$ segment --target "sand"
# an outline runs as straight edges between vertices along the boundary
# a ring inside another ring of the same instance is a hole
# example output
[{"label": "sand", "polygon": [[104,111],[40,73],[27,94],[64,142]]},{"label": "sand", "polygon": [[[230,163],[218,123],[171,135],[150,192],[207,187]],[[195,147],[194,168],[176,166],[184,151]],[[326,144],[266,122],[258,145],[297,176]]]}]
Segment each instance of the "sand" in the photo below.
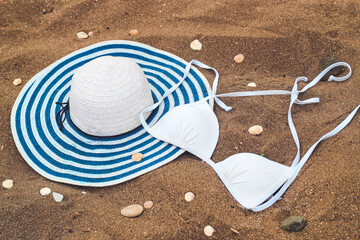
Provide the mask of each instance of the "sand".
[{"label": "sand", "polygon": [[[186,60],[197,59],[217,69],[221,76],[218,92],[263,89],[280,89],[291,90],[294,80],[301,76],[316,77],[321,59],[326,56],[333,56],[353,66],[353,76],[344,83],[322,82],[301,96],[301,99],[320,97],[322,103],[294,107],[293,116],[303,148],[307,149],[321,136],[331,130],[359,104],[360,88],[360,32],[360,1],[264,1],[207,0],[177,1],[143,0],[139,1],[91,0],[37,1],[5,0],[0,2],[0,150],[0,181],[13,178],[15,186],[11,189],[0,189],[0,239],[360,239],[359,199],[360,165],[360,118],[358,114],[347,128],[334,137],[325,141],[319,146],[281,200],[265,211],[256,213],[244,209],[233,199],[211,168],[190,154],[185,154],[165,166],[125,183],[105,188],[86,188],[52,182],[40,176],[23,160],[13,141],[10,126],[10,115],[13,104],[22,87],[32,76],[58,59],[80,48],[102,41],[114,39],[134,40],[172,53]],[[224,99],[234,109],[230,113],[215,107],[220,124],[220,138],[213,158],[216,163],[237,152],[261,153],[282,164],[290,165],[297,151],[287,124],[289,97],[285,96]],[[290,233],[280,229],[281,221],[292,215],[305,216],[307,227],[302,232]],[[121,207],[137,203],[142,204],[148,200],[155,202],[153,208],[145,210],[139,218],[130,219],[120,216]],[[42,197],[38,191],[45,186],[64,195],[62,203],[55,202],[51,195]],[[251,136],[247,128],[257,124],[263,126],[264,132],[259,136]],[[197,38],[203,44],[200,51],[191,50],[190,43]],[[213,237],[206,237],[202,229],[209,224],[215,229]],[[189,191],[195,192],[196,200],[185,202],[184,195]],[[76,34],[81,31],[94,33],[87,39],[78,39]],[[244,54],[244,61],[238,64],[233,60],[237,54]],[[20,77],[24,83],[15,87],[12,81]],[[137,29],[140,33],[134,37],[128,34],[130,29]],[[211,83],[213,76],[210,72],[202,71]],[[245,87],[249,82],[256,82],[257,88]]]}]

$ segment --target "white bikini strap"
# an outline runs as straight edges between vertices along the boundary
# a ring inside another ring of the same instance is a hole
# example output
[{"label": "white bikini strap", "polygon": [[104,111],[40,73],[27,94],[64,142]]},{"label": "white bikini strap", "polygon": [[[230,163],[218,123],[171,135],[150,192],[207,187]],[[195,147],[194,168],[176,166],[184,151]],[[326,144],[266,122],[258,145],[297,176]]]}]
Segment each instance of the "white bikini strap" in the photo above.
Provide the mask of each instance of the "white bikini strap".
[{"label": "white bikini strap", "polygon": [[216,103],[222,108],[226,111],[233,109],[224,103],[217,97],[225,97],[248,96],[271,95],[291,95],[292,92],[284,90],[275,90],[243,92],[235,92],[216,95],[217,88],[219,80],[219,75],[216,69],[210,67],[196,60],[191,60],[186,66],[184,72],[183,78],[176,84],[166,91],[163,95],[159,100],[159,101],[150,106],[146,108],[140,113],[139,117],[142,124],[145,129],[149,132],[151,131],[149,127],[144,118],[144,114],[148,112],[152,111],[158,107],[164,99],[168,96],[180,86],[189,74],[191,65],[195,65],[202,68],[214,71],[215,73],[215,77],[213,83],[212,90],[212,94],[200,100],[207,100],[214,97]]},{"label": "white bikini strap", "polygon": [[[301,93],[306,91],[310,88],[317,84],[328,72],[337,67],[347,67],[349,70],[348,74],[342,77],[338,77],[332,76],[334,75],[329,76],[328,81],[337,81],[337,82],[346,80],[352,75],[352,71],[350,65],[344,62],[338,62],[329,66],[325,69],[312,81],[301,90],[300,91]],[[306,80],[305,82],[307,82],[307,77]]]},{"label": "white bikini strap", "polygon": [[292,91],[291,99],[289,108],[288,113],[288,119],[289,127],[295,143],[297,147],[297,153],[291,166],[292,167],[296,166],[300,159],[300,144],[297,132],[294,124],[292,119],[291,110],[294,103],[299,104],[304,104],[317,103],[321,100],[318,98],[313,98],[305,100],[299,100],[298,98],[299,94],[304,92],[314,86],[330,71],[335,68],[341,66],[346,67],[350,70],[347,75],[343,77],[334,77],[332,74],[328,79],[328,81],[336,81],[338,82],[347,80],[351,76],[352,72],[350,65],[344,62],[339,62],[334,64],[333,64],[328,67],[324,70],[315,78],[301,90],[298,90],[298,82],[303,81],[308,83],[308,78],[304,77],[300,77],[296,79]]},{"label": "white bikini strap", "polygon": [[[339,62],[331,65],[325,69],[315,78],[300,91],[298,89],[298,82],[303,81],[308,83],[308,78],[302,77],[297,78],[293,87],[292,91],[282,90],[274,90],[254,91],[234,92],[215,95],[216,93],[216,88],[214,92],[214,86],[218,87],[217,86],[218,82],[214,82],[213,89],[214,94],[216,98],[219,97],[229,97],[250,96],[254,96],[277,95],[292,95],[292,100],[294,100],[290,105],[290,109],[293,103],[301,105],[306,104],[315,103],[319,103],[319,98],[313,98],[305,100],[299,100],[298,97],[299,93],[302,93],[314,86],[332,69],[340,66],[349,68],[349,72],[346,76],[340,77],[334,77],[332,74],[328,79],[328,81],[343,81],[348,79],[352,75],[352,71],[350,65],[344,62]],[[210,98],[214,97],[214,96],[207,96],[206,100]],[[290,115],[289,116],[291,120],[291,114],[289,110]],[[217,75],[217,72],[214,68],[214,70]]]},{"label": "white bikini strap", "polygon": [[291,99],[289,108],[288,113],[288,119],[289,127],[293,137],[295,143],[297,147],[297,153],[291,166],[293,168],[294,172],[290,179],[286,182],[274,196],[269,200],[263,204],[256,207],[251,210],[256,211],[260,211],[265,209],[269,207],[278,200],[287,189],[294,180],[302,167],[308,159],[314,150],[318,143],[325,139],[334,135],[341,131],[351,120],[354,117],[360,106],[356,107],[350,115],[340,124],[333,130],[319,139],[306,153],[300,161],[300,144],[297,132],[291,116],[291,110],[294,103],[299,104],[306,104],[319,102],[319,98],[313,98],[302,101],[298,99],[299,94],[304,92],[318,83],[323,76],[329,71],[336,67],[343,66],[349,68],[349,72],[346,76],[342,77],[335,77],[331,75],[327,81],[345,81],[350,77],[352,72],[351,68],[348,64],[343,62],[339,62],[331,65],[323,71],[312,81],[301,90],[298,90],[298,82],[303,81],[307,82],[309,80],[305,77],[301,77],[296,80],[292,90]]},{"label": "white bikini strap", "polygon": [[219,75],[216,69],[210,67],[205,64],[202,63],[196,60],[192,60],[189,64],[189,65],[193,64],[199,67],[206,69],[211,70],[215,72],[215,77],[213,82],[212,91],[212,96],[213,96],[216,103],[222,108],[226,111],[229,111],[233,108],[228,106],[219,99],[218,99],[216,95],[219,79]]},{"label": "white bikini strap", "polygon": [[346,119],[330,132],[321,137],[315,144],[310,147],[310,148],[302,158],[297,166],[293,167],[294,171],[293,174],[285,183],[275,195],[269,200],[263,204],[251,209],[252,210],[256,212],[261,211],[269,207],[274,203],[280,198],[295,179],[301,169],[306,162],[309,158],[318,144],[322,141],[330,137],[335,135],[348,125],[355,115],[360,108],[359,104],[347,117]]},{"label": "white bikini strap", "polygon": [[215,77],[213,83],[212,91],[212,95],[211,96],[215,98],[215,102],[222,108],[227,111],[231,110],[231,107],[229,107],[219,99],[216,97],[216,93],[219,79],[219,75],[216,69],[210,67],[196,60],[191,60],[186,66],[184,72],[184,74],[181,80],[165,92],[161,98],[160,97],[159,101],[148,107],[143,110],[139,115],[140,121],[145,129],[149,132],[150,128],[146,122],[144,118],[144,113],[150,112],[158,107],[164,99],[168,96],[174,91],[181,85],[188,75],[190,71],[191,65],[195,65],[205,69],[213,70],[215,73]]}]

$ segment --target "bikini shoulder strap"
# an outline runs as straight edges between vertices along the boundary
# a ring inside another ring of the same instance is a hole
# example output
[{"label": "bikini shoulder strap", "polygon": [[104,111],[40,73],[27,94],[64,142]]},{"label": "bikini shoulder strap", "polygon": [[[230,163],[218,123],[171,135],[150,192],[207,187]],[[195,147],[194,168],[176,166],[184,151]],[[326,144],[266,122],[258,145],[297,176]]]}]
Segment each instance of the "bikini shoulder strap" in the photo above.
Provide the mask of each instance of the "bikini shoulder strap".
[{"label": "bikini shoulder strap", "polygon": [[304,92],[318,83],[322,77],[326,75],[329,71],[336,67],[343,66],[348,68],[349,72],[346,76],[342,77],[335,77],[331,75],[327,81],[345,81],[350,77],[352,73],[351,68],[348,64],[343,62],[339,62],[331,65],[323,71],[312,81],[302,89],[298,91],[298,82],[302,81],[306,82],[309,80],[305,77],[301,77],[296,80],[292,91],[290,104],[288,113],[288,117],[289,127],[297,147],[297,153],[291,166],[293,170],[293,174],[292,175],[272,198],[263,204],[262,204],[250,210],[256,211],[261,211],[269,207],[279,199],[284,193],[290,185],[295,179],[299,172],[311,155],[319,143],[324,140],[330,137],[335,135],[348,125],[353,118],[360,107],[359,105],[348,115],[346,119],[335,128],[331,131],[323,136],[315,143],[311,146],[304,156],[300,160],[300,144],[297,132],[292,119],[291,112],[292,107],[294,103],[299,104],[306,104],[319,102],[319,98],[313,98],[305,100],[299,100],[298,98],[299,94]]}]

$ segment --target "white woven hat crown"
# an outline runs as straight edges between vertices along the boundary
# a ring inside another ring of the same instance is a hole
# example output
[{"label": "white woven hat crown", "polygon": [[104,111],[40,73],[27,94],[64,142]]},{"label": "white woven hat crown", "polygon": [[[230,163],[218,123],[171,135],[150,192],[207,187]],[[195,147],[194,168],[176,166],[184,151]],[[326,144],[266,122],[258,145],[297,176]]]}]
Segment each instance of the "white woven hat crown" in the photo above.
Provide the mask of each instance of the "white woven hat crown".
[{"label": "white woven hat crown", "polygon": [[70,110],[70,117],[72,121],[79,129],[88,134],[96,136],[115,136],[132,130],[140,125],[139,115],[142,110],[154,103],[151,93],[150,86],[142,69],[133,59],[120,57],[104,56],[95,59],[85,64],[76,71],[72,78],[69,102]]}]

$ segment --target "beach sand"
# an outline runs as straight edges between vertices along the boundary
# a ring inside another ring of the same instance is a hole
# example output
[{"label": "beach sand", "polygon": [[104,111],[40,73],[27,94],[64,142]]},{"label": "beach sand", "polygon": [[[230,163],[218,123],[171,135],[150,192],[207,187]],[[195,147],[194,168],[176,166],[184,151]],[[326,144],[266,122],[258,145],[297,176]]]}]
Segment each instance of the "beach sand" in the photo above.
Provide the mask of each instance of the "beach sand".
[{"label": "beach sand", "polygon": [[[13,104],[22,87],[34,75],[60,58],[76,50],[101,41],[119,39],[138,41],[172,53],[186,60],[197,59],[217,69],[221,75],[218,93],[234,91],[277,89],[291,90],[296,77],[305,76],[312,80],[317,74],[322,57],[333,56],[352,65],[354,75],[345,82],[321,82],[300,96],[301,100],[319,96],[321,103],[293,107],[292,113],[302,146],[302,155],[318,139],[337,125],[359,104],[360,88],[360,29],[360,1],[300,1],[230,0],[208,1],[204,0],[182,1],[141,0],[136,1],[95,0],[33,1],[5,0],[0,2],[0,181],[13,178],[15,185],[11,190],[0,189],[0,239],[360,239],[360,170],[360,113],[342,132],[320,144],[282,199],[264,211],[256,213],[243,209],[228,192],[212,169],[193,155],[186,153],[169,164],[125,183],[103,188],[78,187],[49,181],[37,173],[23,160],[14,143],[10,127],[10,115]],[[218,162],[235,153],[244,152],[260,153],[275,161],[290,166],[296,153],[296,148],[287,124],[288,96],[229,98],[223,100],[234,109],[228,113],[215,106],[215,111],[220,123],[220,137],[212,160]],[[152,209],[146,209],[140,217],[131,219],[121,216],[120,211],[123,207],[136,203],[142,204],[149,199],[155,203]],[[303,231],[294,233],[284,231],[280,227],[281,222],[289,216],[304,216],[308,224]],[[51,196],[42,197],[38,192],[43,186],[65,195],[63,202],[57,204]],[[257,124],[263,126],[264,132],[259,136],[251,136],[247,128]],[[200,51],[191,50],[190,43],[197,38],[203,45]],[[202,229],[209,224],[215,229],[213,237],[206,237]],[[79,31],[94,32],[88,39],[77,39]],[[196,199],[190,202],[183,200],[187,191],[195,193]],[[240,53],[244,55],[243,63],[235,63],[233,57]],[[12,83],[15,78],[21,78],[24,83],[16,87]],[[214,76],[209,72],[201,70],[211,83]],[[136,28],[140,33],[133,37],[127,33]],[[256,82],[257,88],[246,87],[249,82]]]}]

